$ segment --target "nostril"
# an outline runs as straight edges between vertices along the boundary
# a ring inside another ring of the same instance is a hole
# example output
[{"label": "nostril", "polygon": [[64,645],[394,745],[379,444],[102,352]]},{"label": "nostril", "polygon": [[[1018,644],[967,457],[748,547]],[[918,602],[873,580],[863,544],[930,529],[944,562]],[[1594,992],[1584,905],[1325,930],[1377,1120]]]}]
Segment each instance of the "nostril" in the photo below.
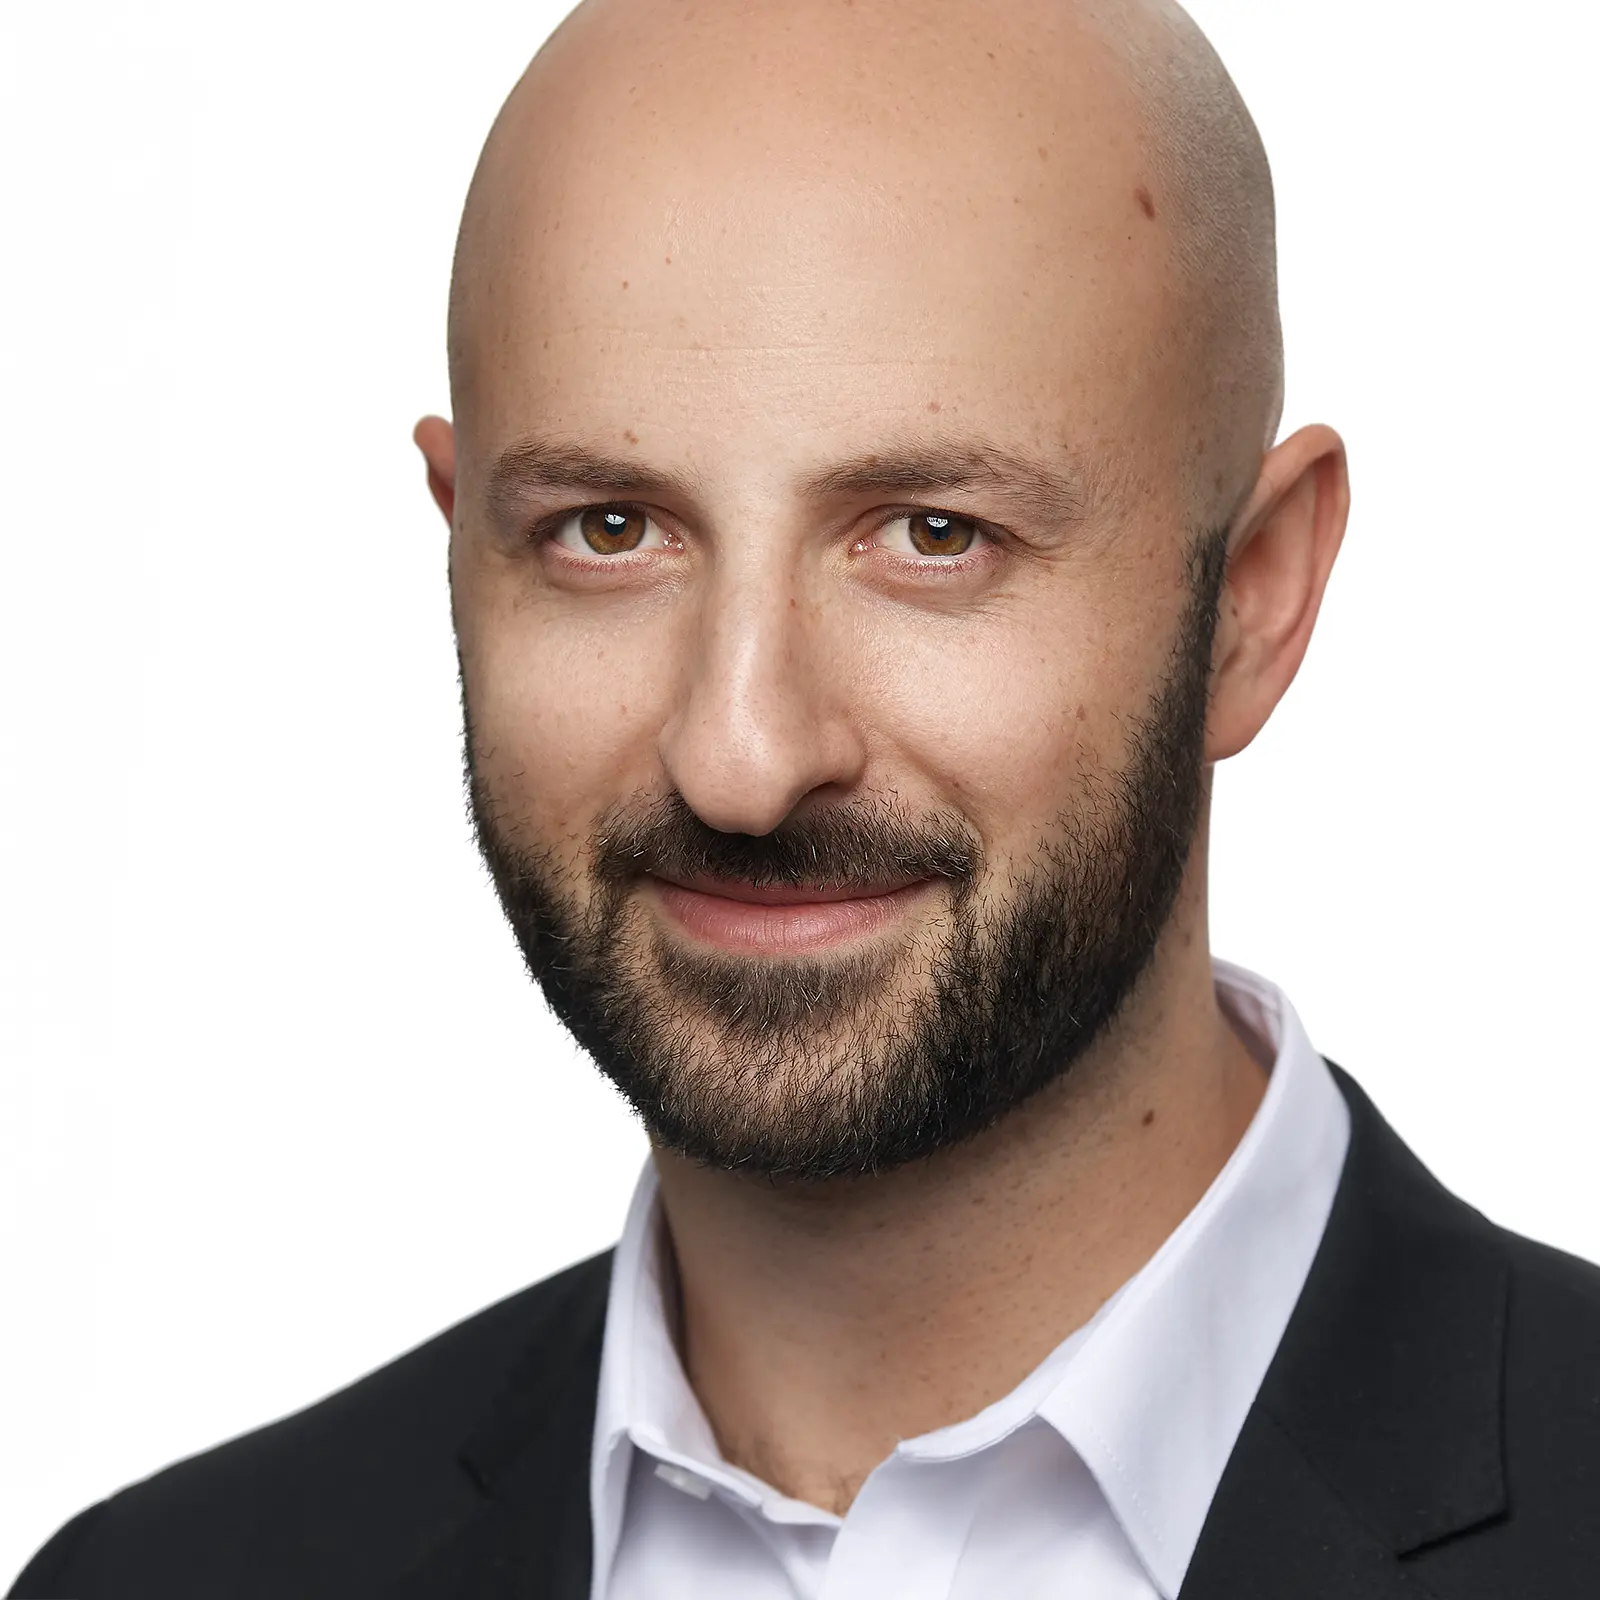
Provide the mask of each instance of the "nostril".
[{"label": "nostril", "polygon": [[790,592],[791,585],[774,581],[760,588],[751,583],[725,593],[703,613],[699,644],[682,681],[681,700],[661,731],[659,755],[668,780],[707,824],[721,831],[760,835],[773,831],[807,795],[822,787],[854,787],[863,769],[862,743],[852,721],[853,707],[833,686],[841,652],[800,623],[809,613]]},{"label": "nostril", "polygon": [[843,742],[815,722],[757,727],[699,717],[665,732],[660,753],[666,778],[705,823],[720,832],[760,836],[775,830],[805,797],[820,788],[854,784],[859,764],[850,760]]}]

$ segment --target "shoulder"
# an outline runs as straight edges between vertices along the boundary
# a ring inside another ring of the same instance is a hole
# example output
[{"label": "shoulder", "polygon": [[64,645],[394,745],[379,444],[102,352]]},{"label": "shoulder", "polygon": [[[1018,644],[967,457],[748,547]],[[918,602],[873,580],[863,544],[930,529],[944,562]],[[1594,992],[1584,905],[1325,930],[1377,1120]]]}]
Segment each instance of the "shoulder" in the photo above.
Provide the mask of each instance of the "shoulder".
[{"label": "shoulder", "polygon": [[513,1388],[526,1394],[545,1372],[557,1378],[598,1343],[610,1271],[609,1251],[494,1304],[337,1392],[285,1418],[175,1464],[89,1508],[62,1528],[16,1581],[15,1600],[48,1600],[55,1595],[136,1597],[249,1596],[294,1592],[302,1599],[369,1592],[377,1578],[423,1556],[438,1531],[453,1525],[478,1494],[462,1449]]}]

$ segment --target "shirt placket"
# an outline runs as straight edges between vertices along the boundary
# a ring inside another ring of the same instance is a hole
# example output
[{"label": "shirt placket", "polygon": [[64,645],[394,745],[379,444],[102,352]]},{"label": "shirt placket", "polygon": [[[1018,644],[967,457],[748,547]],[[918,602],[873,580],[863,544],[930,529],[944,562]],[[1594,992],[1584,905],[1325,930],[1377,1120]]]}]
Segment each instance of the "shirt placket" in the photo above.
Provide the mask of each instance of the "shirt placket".
[{"label": "shirt placket", "polygon": [[857,1495],[835,1539],[819,1600],[880,1600],[891,1594],[898,1600],[946,1600],[952,1589],[977,1503],[975,1464],[971,1459],[942,1462],[912,1461],[896,1453],[871,1473]]}]

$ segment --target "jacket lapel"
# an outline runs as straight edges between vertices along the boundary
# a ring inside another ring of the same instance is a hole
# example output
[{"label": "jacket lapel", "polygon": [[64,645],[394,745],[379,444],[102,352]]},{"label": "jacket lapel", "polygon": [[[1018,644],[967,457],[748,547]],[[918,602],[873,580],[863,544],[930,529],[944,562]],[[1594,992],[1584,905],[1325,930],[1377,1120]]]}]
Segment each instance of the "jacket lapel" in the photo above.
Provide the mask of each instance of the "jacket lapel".
[{"label": "jacket lapel", "polygon": [[1410,1579],[1390,1550],[1336,1496],[1270,1416],[1257,1409],[1244,1427],[1181,1590],[1181,1600],[1261,1600],[1268,1596],[1312,1600],[1419,1600],[1430,1592]]},{"label": "jacket lapel", "polygon": [[477,1506],[432,1546],[426,1556],[380,1594],[385,1600],[588,1600],[592,1560],[589,1473],[605,1308],[611,1260],[609,1252],[577,1270],[531,1335],[522,1365],[514,1371],[481,1430],[461,1449],[460,1464],[480,1492]]},{"label": "jacket lapel", "polygon": [[1349,1153],[1324,1238],[1293,1316],[1221,1481],[1183,1587],[1182,1600],[1233,1600],[1243,1595],[1293,1594],[1300,1600],[1352,1600],[1428,1593],[1404,1559],[1424,1547],[1463,1535],[1505,1510],[1502,1434],[1502,1348],[1509,1269],[1492,1226],[1436,1183],[1347,1076],[1333,1068],[1353,1120]]}]

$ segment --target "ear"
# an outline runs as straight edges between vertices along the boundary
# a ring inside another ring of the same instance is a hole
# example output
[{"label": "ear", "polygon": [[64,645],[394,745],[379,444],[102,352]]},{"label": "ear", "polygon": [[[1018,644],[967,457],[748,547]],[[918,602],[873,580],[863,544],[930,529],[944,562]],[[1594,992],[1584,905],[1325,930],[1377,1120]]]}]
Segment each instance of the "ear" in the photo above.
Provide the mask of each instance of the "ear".
[{"label": "ear", "polygon": [[1350,496],[1345,447],[1338,433],[1317,424],[1298,431],[1266,454],[1256,487],[1234,525],[1213,653],[1212,695],[1207,719],[1206,762],[1222,760],[1245,748],[1258,733],[1295,676],[1305,654],[1327,582],[1346,527]]},{"label": "ear", "polygon": [[413,431],[413,439],[426,461],[428,486],[446,521],[453,526],[455,459],[453,428],[444,418],[429,415],[420,420]]}]

